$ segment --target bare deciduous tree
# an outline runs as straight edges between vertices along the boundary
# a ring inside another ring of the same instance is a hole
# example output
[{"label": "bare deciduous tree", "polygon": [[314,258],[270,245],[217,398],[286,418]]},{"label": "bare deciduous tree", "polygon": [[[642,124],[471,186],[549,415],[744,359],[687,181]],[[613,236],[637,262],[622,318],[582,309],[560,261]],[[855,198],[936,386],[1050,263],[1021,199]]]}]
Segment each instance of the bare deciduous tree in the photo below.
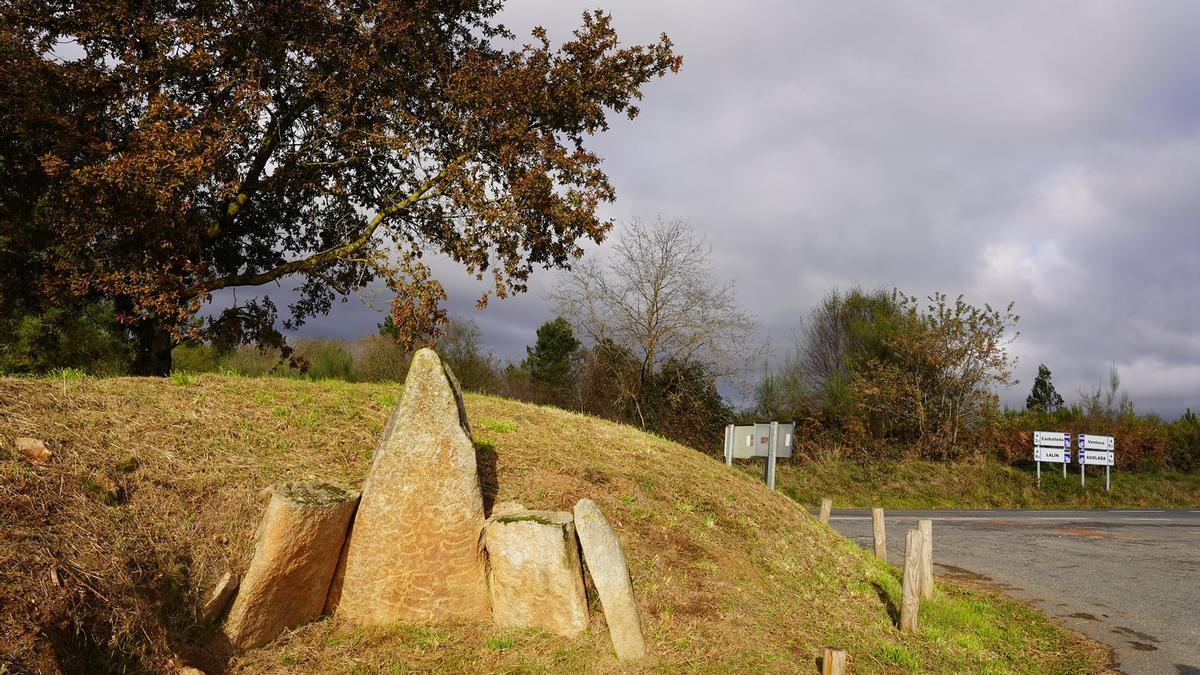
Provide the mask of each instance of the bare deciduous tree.
[{"label": "bare deciduous tree", "polygon": [[641,426],[646,427],[645,397],[648,382],[667,360],[703,363],[716,378],[727,378],[740,371],[764,351],[752,341],[756,321],[737,307],[733,284],[714,281],[711,266],[711,247],[682,220],[658,221],[651,226],[635,219],[622,233],[609,259],[584,259],[550,295],[560,314],[572,322],[581,336],[591,343],[592,352],[613,351],[612,358],[599,359],[608,366],[625,402],[633,406]]}]

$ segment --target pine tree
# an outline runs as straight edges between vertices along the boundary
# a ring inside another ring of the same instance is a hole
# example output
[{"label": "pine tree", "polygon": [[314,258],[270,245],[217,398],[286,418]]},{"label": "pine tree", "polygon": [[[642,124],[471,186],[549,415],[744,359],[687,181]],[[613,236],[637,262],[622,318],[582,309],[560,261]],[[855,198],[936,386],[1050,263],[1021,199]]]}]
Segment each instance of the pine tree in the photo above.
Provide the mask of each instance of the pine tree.
[{"label": "pine tree", "polygon": [[527,348],[527,358],[524,364],[532,378],[547,385],[560,395],[565,391],[570,383],[571,360],[581,344],[575,337],[570,323],[561,316],[543,324],[537,331],[537,338],[534,346]]},{"label": "pine tree", "polygon": [[1026,405],[1027,409],[1049,413],[1057,410],[1063,406],[1064,400],[1056,391],[1051,381],[1051,372],[1044,364],[1040,364],[1031,392],[1027,398]]}]

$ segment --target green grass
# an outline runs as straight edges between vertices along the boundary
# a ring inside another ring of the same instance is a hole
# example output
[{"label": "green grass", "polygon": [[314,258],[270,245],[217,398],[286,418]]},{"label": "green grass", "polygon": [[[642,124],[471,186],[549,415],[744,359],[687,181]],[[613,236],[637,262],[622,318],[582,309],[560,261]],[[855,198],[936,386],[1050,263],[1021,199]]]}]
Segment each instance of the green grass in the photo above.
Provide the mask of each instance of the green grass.
[{"label": "green grass", "polygon": [[482,419],[478,425],[483,429],[498,433],[511,433],[517,429],[517,425],[510,421],[502,420]]},{"label": "green grass", "polygon": [[[817,505],[822,497],[833,497],[836,508],[858,508],[879,507],[905,509],[1000,508],[1038,509],[1051,508],[1200,508],[1200,474],[1128,472],[1112,470],[1111,493],[1105,493],[1103,468],[1088,467],[1085,488],[1080,487],[1078,465],[1070,465],[1064,479],[1060,466],[1054,469],[1043,463],[1041,488],[1037,488],[1033,467],[1012,467],[992,460],[940,462],[910,460],[859,464],[847,461],[806,462],[782,462],[777,466],[776,487],[803,505]],[[761,480],[762,461],[739,461],[739,468]]]}]

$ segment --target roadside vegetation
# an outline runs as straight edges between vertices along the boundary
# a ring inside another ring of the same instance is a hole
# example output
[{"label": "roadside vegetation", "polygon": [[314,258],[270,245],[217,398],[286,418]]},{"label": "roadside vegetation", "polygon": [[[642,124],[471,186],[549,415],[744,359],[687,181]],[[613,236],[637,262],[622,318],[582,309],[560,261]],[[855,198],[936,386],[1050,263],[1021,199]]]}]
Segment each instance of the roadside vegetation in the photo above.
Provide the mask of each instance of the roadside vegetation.
[{"label": "roadside vegetation", "polygon": [[830,292],[805,320],[793,346],[758,385],[753,406],[740,417],[744,420],[796,421],[798,455],[817,462],[842,461],[865,465],[885,461],[993,461],[1019,467],[1032,459],[1032,431],[1040,430],[1115,436],[1117,470],[1193,472],[1200,467],[1200,420],[1190,411],[1170,422],[1153,413],[1138,414],[1114,364],[1103,381],[1068,405],[1053,387],[1051,370],[1042,364],[1022,410],[1001,408],[998,392],[1014,385],[1010,348],[1019,318],[1010,308],[999,310],[936,294],[923,302],[896,292],[855,290]]},{"label": "roadside vegetation", "polygon": [[[1069,465],[1065,479],[1060,467],[1043,464],[1041,487],[1037,488],[1033,464],[1009,465],[987,457],[973,460],[930,461],[926,460],[886,460],[864,463],[841,460],[817,462],[780,460],[777,466],[776,488],[807,508],[814,508],[822,497],[832,497],[835,508],[959,509],[1200,508],[1200,474],[1171,471],[1113,471],[1110,494],[1105,492],[1103,468],[1088,468],[1085,489],[1081,490],[1078,465]],[[762,460],[738,460],[739,468],[760,479],[763,472]]]},{"label": "roadside vegetation", "polygon": [[[97,378],[64,372],[48,378],[0,378],[0,648],[10,670],[172,671],[184,660],[207,669],[223,663],[235,672],[375,672],[396,670],[605,672],[620,669],[599,626],[576,641],[474,624],[352,628],[332,619],[314,623],[231,660],[209,647],[215,628],[196,624],[194,617],[207,592],[226,569],[244,569],[263,507],[262,487],[291,478],[311,477],[351,486],[360,482],[400,385],[205,374],[171,378]],[[1097,672],[1107,668],[1108,650],[993,592],[946,581],[921,611],[922,630],[916,637],[899,633],[894,616],[900,595],[899,574],[806,514],[798,504],[693,450],[627,426],[552,408],[470,393],[467,397],[488,502],[513,499],[537,508],[569,509],[579,497],[592,497],[614,522],[626,548],[653,661],[645,665],[666,670],[805,672],[824,644],[846,647],[857,672]],[[46,465],[29,463],[13,449],[14,436],[40,437],[54,454]]]}]

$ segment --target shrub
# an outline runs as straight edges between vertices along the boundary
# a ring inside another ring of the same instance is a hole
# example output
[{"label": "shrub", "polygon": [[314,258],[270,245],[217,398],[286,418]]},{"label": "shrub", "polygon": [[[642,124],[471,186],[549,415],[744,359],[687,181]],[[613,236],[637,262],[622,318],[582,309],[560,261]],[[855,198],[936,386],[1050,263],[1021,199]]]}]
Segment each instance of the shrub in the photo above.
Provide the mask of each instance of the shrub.
[{"label": "shrub", "polygon": [[366,335],[356,340],[350,348],[353,365],[352,370],[353,381],[368,382],[403,381],[406,376],[412,355],[404,351],[394,338],[384,335]]}]

